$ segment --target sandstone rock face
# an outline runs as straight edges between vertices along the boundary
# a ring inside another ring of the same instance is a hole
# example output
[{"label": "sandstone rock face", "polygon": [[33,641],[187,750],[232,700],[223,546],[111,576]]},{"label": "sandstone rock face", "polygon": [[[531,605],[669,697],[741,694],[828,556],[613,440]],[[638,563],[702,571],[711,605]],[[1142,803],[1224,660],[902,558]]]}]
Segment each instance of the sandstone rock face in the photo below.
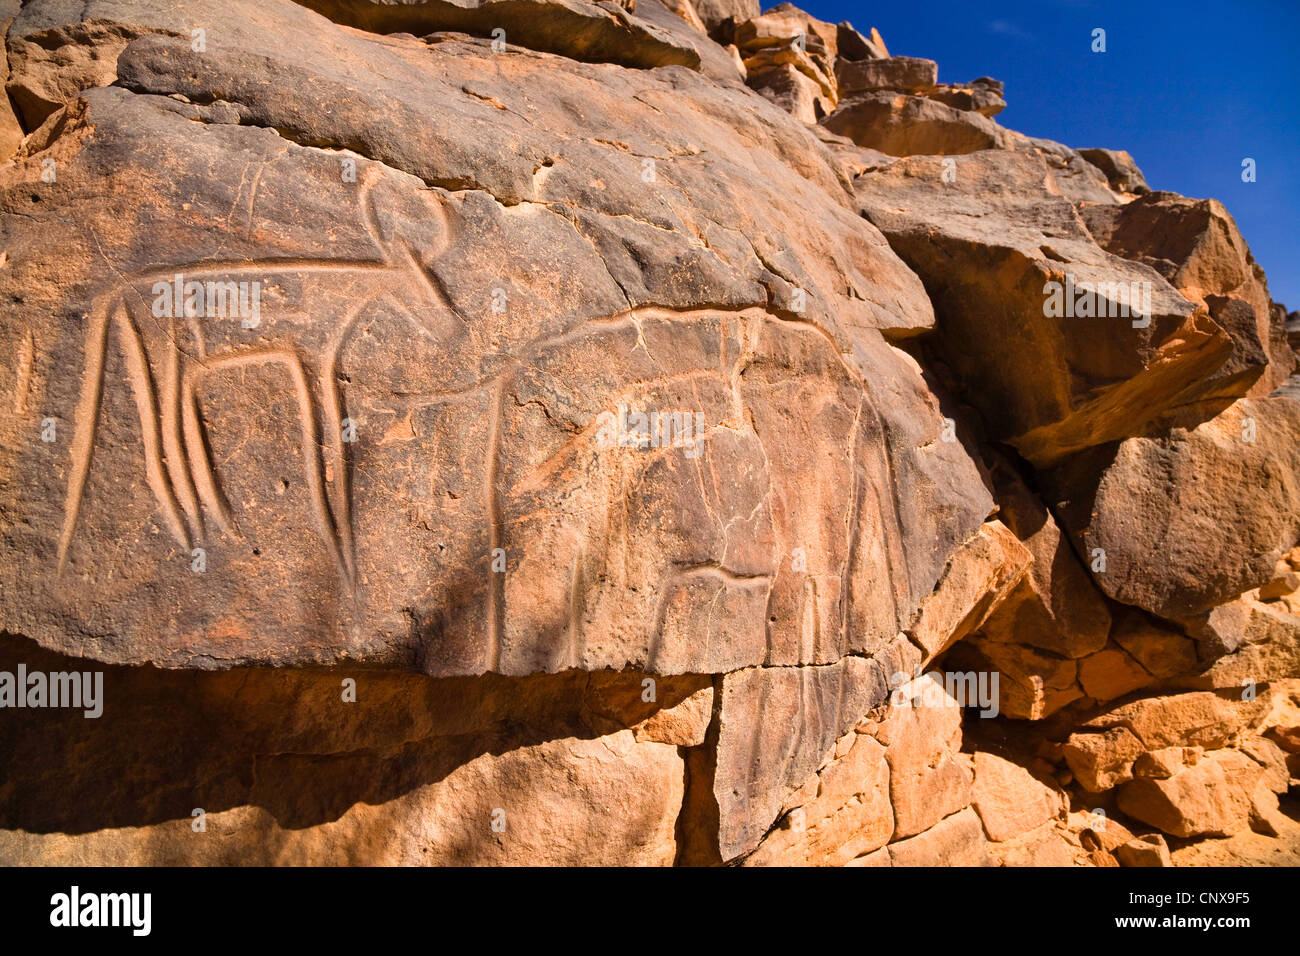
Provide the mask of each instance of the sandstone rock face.
[{"label": "sandstone rock face", "polygon": [[884,746],[890,769],[890,796],[895,809],[894,839],[900,839],[921,833],[951,814],[970,804],[973,775],[969,757],[960,753],[961,737],[960,706],[930,675],[916,682],[932,684],[913,689],[927,696],[915,702],[906,696],[871,733]]},{"label": "sandstone rock face", "polygon": [[1199,382],[1223,364],[1234,351],[1231,338],[1149,267],[1115,256],[1098,247],[1059,187],[1050,164],[1038,150],[984,150],[950,161],[948,183],[942,159],[930,156],[901,160],[859,176],[856,187],[864,211],[926,283],[939,316],[934,345],[958,381],[984,385],[971,395],[993,437],[1008,443],[1035,465],[1051,465],[1074,453],[1131,435],[1148,423],[1207,390]]},{"label": "sandstone rock face", "polygon": [[1076,535],[1081,553],[1104,552],[1105,563],[1093,562],[1093,579],[1109,596],[1166,618],[1191,617],[1205,612],[1269,581],[1277,563],[1300,539],[1300,484],[1295,480],[1300,459],[1300,403],[1292,389],[1283,389],[1265,398],[1240,400],[1211,420],[1190,428],[1177,428],[1156,437],[1133,437],[1122,442],[1100,476],[1093,496],[1082,486],[1061,514]]},{"label": "sandstone rock face", "polygon": [[885,748],[869,735],[854,733],[847,734],[842,756],[837,745],[836,755],[817,775],[816,791],[813,799],[792,809],[746,861],[746,865],[846,865],[881,848],[889,841],[895,829],[889,787],[889,767],[885,760]]},{"label": "sandstone rock face", "polygon": [[955,108],[937,100],[884,90],[847,97],[824,121],[829,130],[848,137],[860,146],[897,156],[962,154],[1001,147],[1008,141],[1004,131],[982,114]]},{"label": "sandstone rock face", "polygon": [[1260,768],[1247,757],[1232,751],[1224,751],[1176,774],[1167,780],[1136,779],[1119,790],[1119,806],[1130,816],[1158,827],[1166,833],[1180,837],[1211,835],[1228,835],[1246,829],[1250,824],[1251,795],[1260,777]]},{"label": "sandstone rock face", "polygon": [[1026,577],[1019,582],[1002,605],[979,628],[981,639],[996,642],[1025,642],[1069,658],[1085,656],[1105,645],[1111,619],[1109,611],[1053,518],[1040,507],[1037,513],[1043,522],[1028,535],[1027,546],[1034,558]]},{"label": "sandstone rock face", "polygon": [[990,839],[1001,842],[1021,835],[1040,826],[1063,812],[1065,808],[1060,790],[1036,778],[1024,768],[1009,760],[987,752],[976,752],[974,760],[974,784],[972,804],[979,815],[985,831]]},{"label": "sandstone rock face", "polygon": [[[994,78],[942,84],[935,61],[891,55],[879,31],[740,0],[176,0],[0,0],[0,404],[0,863],[23,864],[1118,866],[1170,863],[1164,839],[1288,838],[1287,794],[1300,764],[1300,388],[1290,319],[1222,204],[1152,191],[1129,154],[1029,138],[997,124],[1006,91]],[[82,671],[103,679],[95,700],[48,701]]]},{"label": "sandstone rock face", "polygon": [[1161,835],[1155,834],[1142,838],[1136,838],[1118,848],[1116,854],[1122,865],[1134,867],[1167,867],[1173,865],[1167,844]]},{"label": "sandstone rock face", "polygon": [[[885,701],[887,682],[877,662],[851,657],[834,664],[817,667],[782,667],[749,669],[727,675],[723,682],[716,769],[713,788],[719,815],[719,845],[724,860],[752,850],[779,813],[784,799],[825,762],[837,739],[855,724],[859,716]],[[799,736],[792,739],[787,728],[794,726],[804,728]]]},{"label": "sandstone rock face", "polygon": [[[1098,205],[1081,208],[1081,214],[1099,243],[1113,253],[1153,266],[1190,300],[1204,305],[1216,322],[1234,339],[1234,358],[1215,374],[1224,395],[1239,395],[1243,384],[1252,386],[1247,395],[1266,395],[1284,383],[1295,367],[1295,357],[1285,337],[1284,327],[1274,319],[1266,282],[1229,213],[1215,200],[1196,201],[1164,192],[1149,193],[1125,205]],[[1099,164],[1111,179],[1123,182],[1133,176]]]},{"label": "sandstone rock face", "polygon": [[973,809],[968,808],[951,816],[924,833],[890,845],[888,849],[891,865],[898,867],[940,867],[961,866],[965,867],[989,865],[988,846],[980,826],[979,818]]},{"label": "sandstone rock face", "polygon": [[[11,102],[7,98],[0,106],[0,163],[12,157],[21,144],[24,132]],[[20,0],[6,0],[0,7],[0,36],[6,40],[0,47],[0,72],[7,82],[9,74],[7,33],[10,25],[20,9]]]},{"label": "sandstone rock face", "polygon": [[1003,97],[1003,84],[988,77],[983,77],[966,84],[956,85],[944,84],[927,91],[926,96],[959,110],[974,111],[988,117],[993,117],[1005,109],[1006,103]]},{"label": "sandstone rock face", "polygon": [[908,57],[894,57],[886,59],[848,60],[837,60],[835,72],[839,92],[843,95],[880,90],[919,92],[937,84],[938,66],[935,61]]},{"label": "sandstone rock face", "polygon": [[1142,194],[1150,191],[1145,178],[1130,154],[1125,151],[1096,148],[1079,150],[1079,155],[1102,171],[1106,177],[1111,188],[1118,192],[1136,194]]},{"label": "sandstone rock face", "polygon": [[737,22],[742,22],[758,16],[760,12],[760,4],[755,0],[692,0],[696,12],[708,29],[712,30],[728,19]]},{"label": "sandstone rock face", "polygon": [[636,2],[604,5],[575,0],[401,0],[381,3],[374,0],[297,0],[334,21],[372,33],[425,35],[439,30],[485,35],[501,28],[507,43],[517,42],[530,49],[557,53],[580,60],[622,63],[627,66],[648,67],[671,64],[699,67],[701,60],[689,44],[627,11],[635,9]]},{"label": "sandstone rock face", "polygon": [[[120,662],[143,658],[174,666],[364,658],[416,665],[433,675],[640,666],[663,673],[718,672],[766,663],[821,663],[889,641],[992,505],[962,447],[935,441],[942,422],[917,369],[879,334],[932,322],[920,284],[853,213],[817,142],[750,97],[683,72],[659,82],[696,85],[698,107],[733,116],[716,98],[740,97],[775,125],[767,162],[782,169],[777,142],[794,135],[820,184],[806,196],[840,226],[820,237],[823,284],[763,226],[748,235],[731,213],[706,127],[648,104],[627,121],[626,142],[592,142],[559,103],[613,101],[627,70],[497,53],[469,43],[423,69],[424,43],[370,40],[282,5],[283,32],[302,37],[300,47],[210,44],[203,55],[161,33],[143,37],[116,61],[125,89],[91,90],[64,115],[60,181],[39,206],[52,225],[107,179],[140,221],[187,204],[186,217],[167,226],[172,262],[107,223],[123,212],[102,205],[103,222],[78,221],[79,236],[44,236],[43,247],[95,251],[75,289],[50,281],[32,310],[57,302],[70,324],[36,339],[27,416],[60,420],[64,442],[27,444],[14,463],[26,482],[9,542],[15,552],[44,555],[44,569],[5,589],[5,624],[60,649]],[[374,83],[330,120],[263,93],[248,73],[254,54],[274,57],[305,91],[382,60],[408,111],[458,97],[478,119],[472,132],[418,123],[434,140],[409,153],[376,118],[394,105]],[[152,285],[178,274],[195,281],[266,282],[258,325],[150,319]],[[814,427],[795,426],[802,450],[765,456],[764,445],[791,429],[786,394],[809,387]],[[6,282],[29,287],[57,270],[37,247],[11,246]],[[607,440],[628,416],[662,411],[670,419],[642,448]],[[854,520],[794,500],[815,501],[803,477],[815,461],[829,493],[854,498]],[[832,277],[843,255],[895,275],[890,293],[860,272],[861,299]],[[554,98],[535,126],[495,104],[514,87]],[[357,182],[341,179],[339,155],[287,141],[263,125],[306,143],[349,142],[386,163],[356,157]],[[201,95],[205,76],[232,98],[224,108],[188,106],[160,94]],[[143,188],[135,172],[156,139],[171,146]],[[200,181],[186,175],[208,152],[231,160]],[[914,474],[917,494],[894,498],[893,474]],[[233,203],[247,222],[239,237],[221,232]],[[625,147],[658,163],[655,183],[642,182],[643,163]],[[470,421],[478,439],[441,454]],[[808,573],[790,571],[793,550],[808,554]],[[393,282],[410,288],[407,302],[384,297]],[[194,548],[207,552],[202,576],[190,570]],[[509,73],[484,81],[491,57]],[[769,636],[767,604],[784,606]],[[885,401],[866,396],[868,370]],[[111,574],[111,602],[93,583]],[[118,490],[118,471],[144,479]],[[29,191],[14,167],[14,198]],[[298,446],[298,461],[271,450]],[[247,169],[262,168],[255,194]],[[732,481],[702,480],[720,468]]]}]

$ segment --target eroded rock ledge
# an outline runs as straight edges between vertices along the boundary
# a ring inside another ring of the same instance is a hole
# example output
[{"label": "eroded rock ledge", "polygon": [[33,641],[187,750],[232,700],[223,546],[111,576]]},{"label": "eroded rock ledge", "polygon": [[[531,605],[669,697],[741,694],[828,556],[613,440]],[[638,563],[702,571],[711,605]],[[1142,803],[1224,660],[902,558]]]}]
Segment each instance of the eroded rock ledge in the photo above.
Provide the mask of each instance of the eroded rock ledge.
[{"label": "eroded rock ledge", "polygon": [[226,3],[0,2],[9,101],[0,116],[0,403],[0,673],[102,671],[105,711],[0,708],[0,862],[31,863],[1134,865],[1205,861],[1219,841],[1254,831],[1292,859],[1300,852],[1293,791],[1300,771],[1300,404],[1293,326],[1223,205],[1152,190],[1129,154],[1031,139],[997,124],[1006,91],[993,78],[942,84],[933,61],[891,56],[879,32],[731,2],[236,0]]}]

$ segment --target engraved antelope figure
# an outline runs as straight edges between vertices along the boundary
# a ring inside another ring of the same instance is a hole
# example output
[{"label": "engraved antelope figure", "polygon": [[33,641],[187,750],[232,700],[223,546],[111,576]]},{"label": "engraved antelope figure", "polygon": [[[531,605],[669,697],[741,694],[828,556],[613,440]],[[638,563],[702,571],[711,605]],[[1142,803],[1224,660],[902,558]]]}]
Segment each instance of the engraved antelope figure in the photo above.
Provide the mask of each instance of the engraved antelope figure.
[{"label": "engraved antelope figure", "polygon": [[[147,480],[172,537],[189,552],[211,527],[238,535],[233,512],[219,485],[199,404],[198,387],[213,371],[266,364],[280,365],[290,376],[301,422],[301,451],[318,532],[350,591],[357,575],[347,455],[343,438],[344,404],[339,382],[339,358],[360,316],[378,304],[404,316],[440,341],[448,337],[449,324],[467,325],[429,264],[451,244],[451,224],[440,202],[421,204],[429,215],[418,228],[433,235],[423,259],[409,238],[383,226],[373,195],[376,177],[368,174],[358,186],[366,228],[379,254],[373,259],[270,258],[253,260],[205,260],[128,274],[91,302],[63,523],[58,546],[58,571],[63,572],[78,519],[99,423],[110,329],[116,329],[142,432]],[[310,319],[293,328],[282,322],[269,341],[258,342],[256,331],[237,343],[208,348],[208,329],[190,309],[159,320],[149,309],[139,288],[169,282],[180,272],[189,280],[228,284],[239,278],[301,282],[303,311],[326,305],[329,298],[349,302],[340,319],[333,323]],[[141,328],[160,339],[151,345]],[[192,339],[192,351],[181,346]]]}]

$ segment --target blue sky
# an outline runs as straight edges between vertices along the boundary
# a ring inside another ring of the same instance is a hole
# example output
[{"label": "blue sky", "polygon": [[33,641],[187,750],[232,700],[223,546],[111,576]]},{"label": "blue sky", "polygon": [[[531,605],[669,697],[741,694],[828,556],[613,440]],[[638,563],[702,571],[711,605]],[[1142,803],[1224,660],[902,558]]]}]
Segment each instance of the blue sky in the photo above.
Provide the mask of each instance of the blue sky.
[{"label": "blue sky", "polygon": [[[1127,148],[1153,188],[1221,200],[1237,222],[1254,255],[1267,272],[1272,296],[1292,310],[1300,310],[1300,43],[1300,0],[1245,0],[1236,3],[1081,0],[1006,0],[994,3],[965,0],[925,0],[919,3],[865,3],[860,0],[796,0],[797,5],[831,23],[847,19],[863,32],[878,28],[893,55],[921,56],[938,61],[940,82],[962,82],[985,74],[1005,82],[1008,107],[996,119],[1006,127],[1080,147]],[[1257,181],[1243,184],[1240,165],[1246,157],[1256,159]],[[1106,53],[1091,52],[1092,30],[1106,29]]]}]

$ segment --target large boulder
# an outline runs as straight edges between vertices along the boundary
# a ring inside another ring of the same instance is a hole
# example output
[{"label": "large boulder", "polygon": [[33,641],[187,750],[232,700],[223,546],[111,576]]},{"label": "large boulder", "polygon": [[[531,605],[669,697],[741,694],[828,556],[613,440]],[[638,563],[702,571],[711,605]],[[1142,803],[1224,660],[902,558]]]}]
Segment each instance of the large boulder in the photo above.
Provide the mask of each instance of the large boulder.
[{"label": "large boulder", "polygon": [[984,751],[976,751],[973,759],[974,781],[971,804],[978,813],[988,838],[999,843],[1018,837],[1063,814],[1066,808],[1066,801],[1060,788],[1035,776],[1025,768],[999,755]]},{"label": "large boulder", "polygon": [[576,0],[395,0],[294,0],[337,22],[376,34],[406,33],[421,36],[437,31],[454,31],[492,38],[494,30],[503,30],[505,42],[584,60],[619,63],[643,68],[676,63],[697,68],[701,62],[692,42],[684,38],[663,21],[656,25],[629,11],[641,5],[633,0],[602,4]]},{"label": "large boulder", "polygon": [[953,107],[937,100],[886,90],[877,90],[846,96],[832,113],[821,122],[831,131],[850,138],[859,146],[897,156],[932,155],[957,155],[1006,146],[1010,141],[1003,129],[982,114]]},{"label": "large boulder", "polygon": [[728,20],[739,23],[756,17],[760,14],[761,4],[756,0],[691,0],[696,13],[707,28],[712,31]]},{"label": "large boulder", "polygon": [[[644,676],[634,673],[438,679],[389,669],[239,668],[219,672],[102,665],[101,716],[86,720],[79,709],[6,709],[0,732],[7,779],[0,791],[0,859],[11,865],[307,865],[672,864],[679,850],[676,829],[685,794],[685,753],[701,742],[700,703],[713,690],[707,678],[658,679],[654,701],[645,701]],[[0,643],[0,672],[76,672],[86,664],[8,638]],[[354,700],[340,686],[345,675],[353,681]]]},{"label": "large boulder", "polygon": [[888,90],[916,93],[937,85],[938,64],[934,61],[920,58],[904,57],[894,57],[884,59],[846,60],[836,60],[835,73],[840,94],[847,95],[869,91]]},{"label": "large boulder", "polygon": [[925,93],[927,97],[959,110],[974,111],[991,118],[1005,109],[1006,103],[1003,97],[1003,84],[988,77],[983,77],[966,84],[946,84]]},{"label": "large boulder", "polygon": [[1287,318],[1222,205],[1149,191],[1129,155],[1021,136],[990,119],[1005,105],[997,80],[940,85],[934,61],[891,56],[882,38],[783,4],[763,12],[741,0],[0,0],[0,300],[0,810],[0,861],[27,864],[1068,865],[1169,860],[1120,824],[1099,837],[1104,810],[1186,837],[1288,832],[1276,797],[1295,780],[1300,664],[1300,396]]},{"label": "large boulder", "polygon": [[1119,791],[1118,806],[1129,816],[1158,828],[1169,835],[1180,837],[1227,836],[1247,829],[1250,824],[1252,796],[1263,775],[1263,769],[1248,757],[1233,750],[1222,750],[1166,779],[1139,778],[1125,784]]},{"label": "large boulder", "polygon": [[1169,280],[1186,298],[1204,306],[1213,318],[1234,340],[1234,356],[1215,376],[1221,381],[1215,394],[1265,396],[1284,383],[1295,367],[1295,357],[1288,343],[1283,322],[1274,315],[1266,281],[1231,216],[1219,201],[1190,199],[1165,192],[1148,193],[1124,205],[1088,205],[1080,211],[1097,242],[1111,252],[1152,266]]},{"label": "large boulder", "polygon": [[1008,443],[1033,464],[1044,467],[1092,446],[1122,439],[1212,390],[1207,380],[1234,355],[1234,340],[1203,310],[1197,309],[1152,268],[1112,254],[1098,246],[1061,189],[1045,149],[985,150],[956,158],[912,157],[864,172],[854,184],[865,215],[885,233],[892,246],[923,279],[939,317],[932,345],[950,371],[959,392],[978,409],[992,438]]},{"label": "large boulder", "polygon": [[891,865],[897,867],[970,867],[991,865],[988,842],[984,835],[977,813],[971,807],[953,814],[921,834],[890,844],[887,848]]},{"label": "large boulder", "polygon": [[1077,458],[1052,477],[1062,520],[1071,531],[1097,585],[1111,597],[1169,619],[1201,615],[1270,580],[1278,562],[1300,539],[1300,391],[1284,387],[1268,397],[1241,399],[1215,417],[1197,425],[1127,439],[1114,448]]},{"label": "large boulder", "polygon": [[973,774],[969,756],[961,752],[961,705],[943,684],[937,674],[930,673],[899,687],[893,698],[894,705],[882,720],[868,724],[865,730],[883,745],[890,770],[890,794],[894,809],[894,841],[923,832],[970,803]]},{"label": "large boulder", "polygon": [[1139,194],[1151,191],[1143,175],[1128,151],[1099,148],[1087,148],[1078,150],[1079,155],[1102,171],[1112,189],[1122,193]]}]

